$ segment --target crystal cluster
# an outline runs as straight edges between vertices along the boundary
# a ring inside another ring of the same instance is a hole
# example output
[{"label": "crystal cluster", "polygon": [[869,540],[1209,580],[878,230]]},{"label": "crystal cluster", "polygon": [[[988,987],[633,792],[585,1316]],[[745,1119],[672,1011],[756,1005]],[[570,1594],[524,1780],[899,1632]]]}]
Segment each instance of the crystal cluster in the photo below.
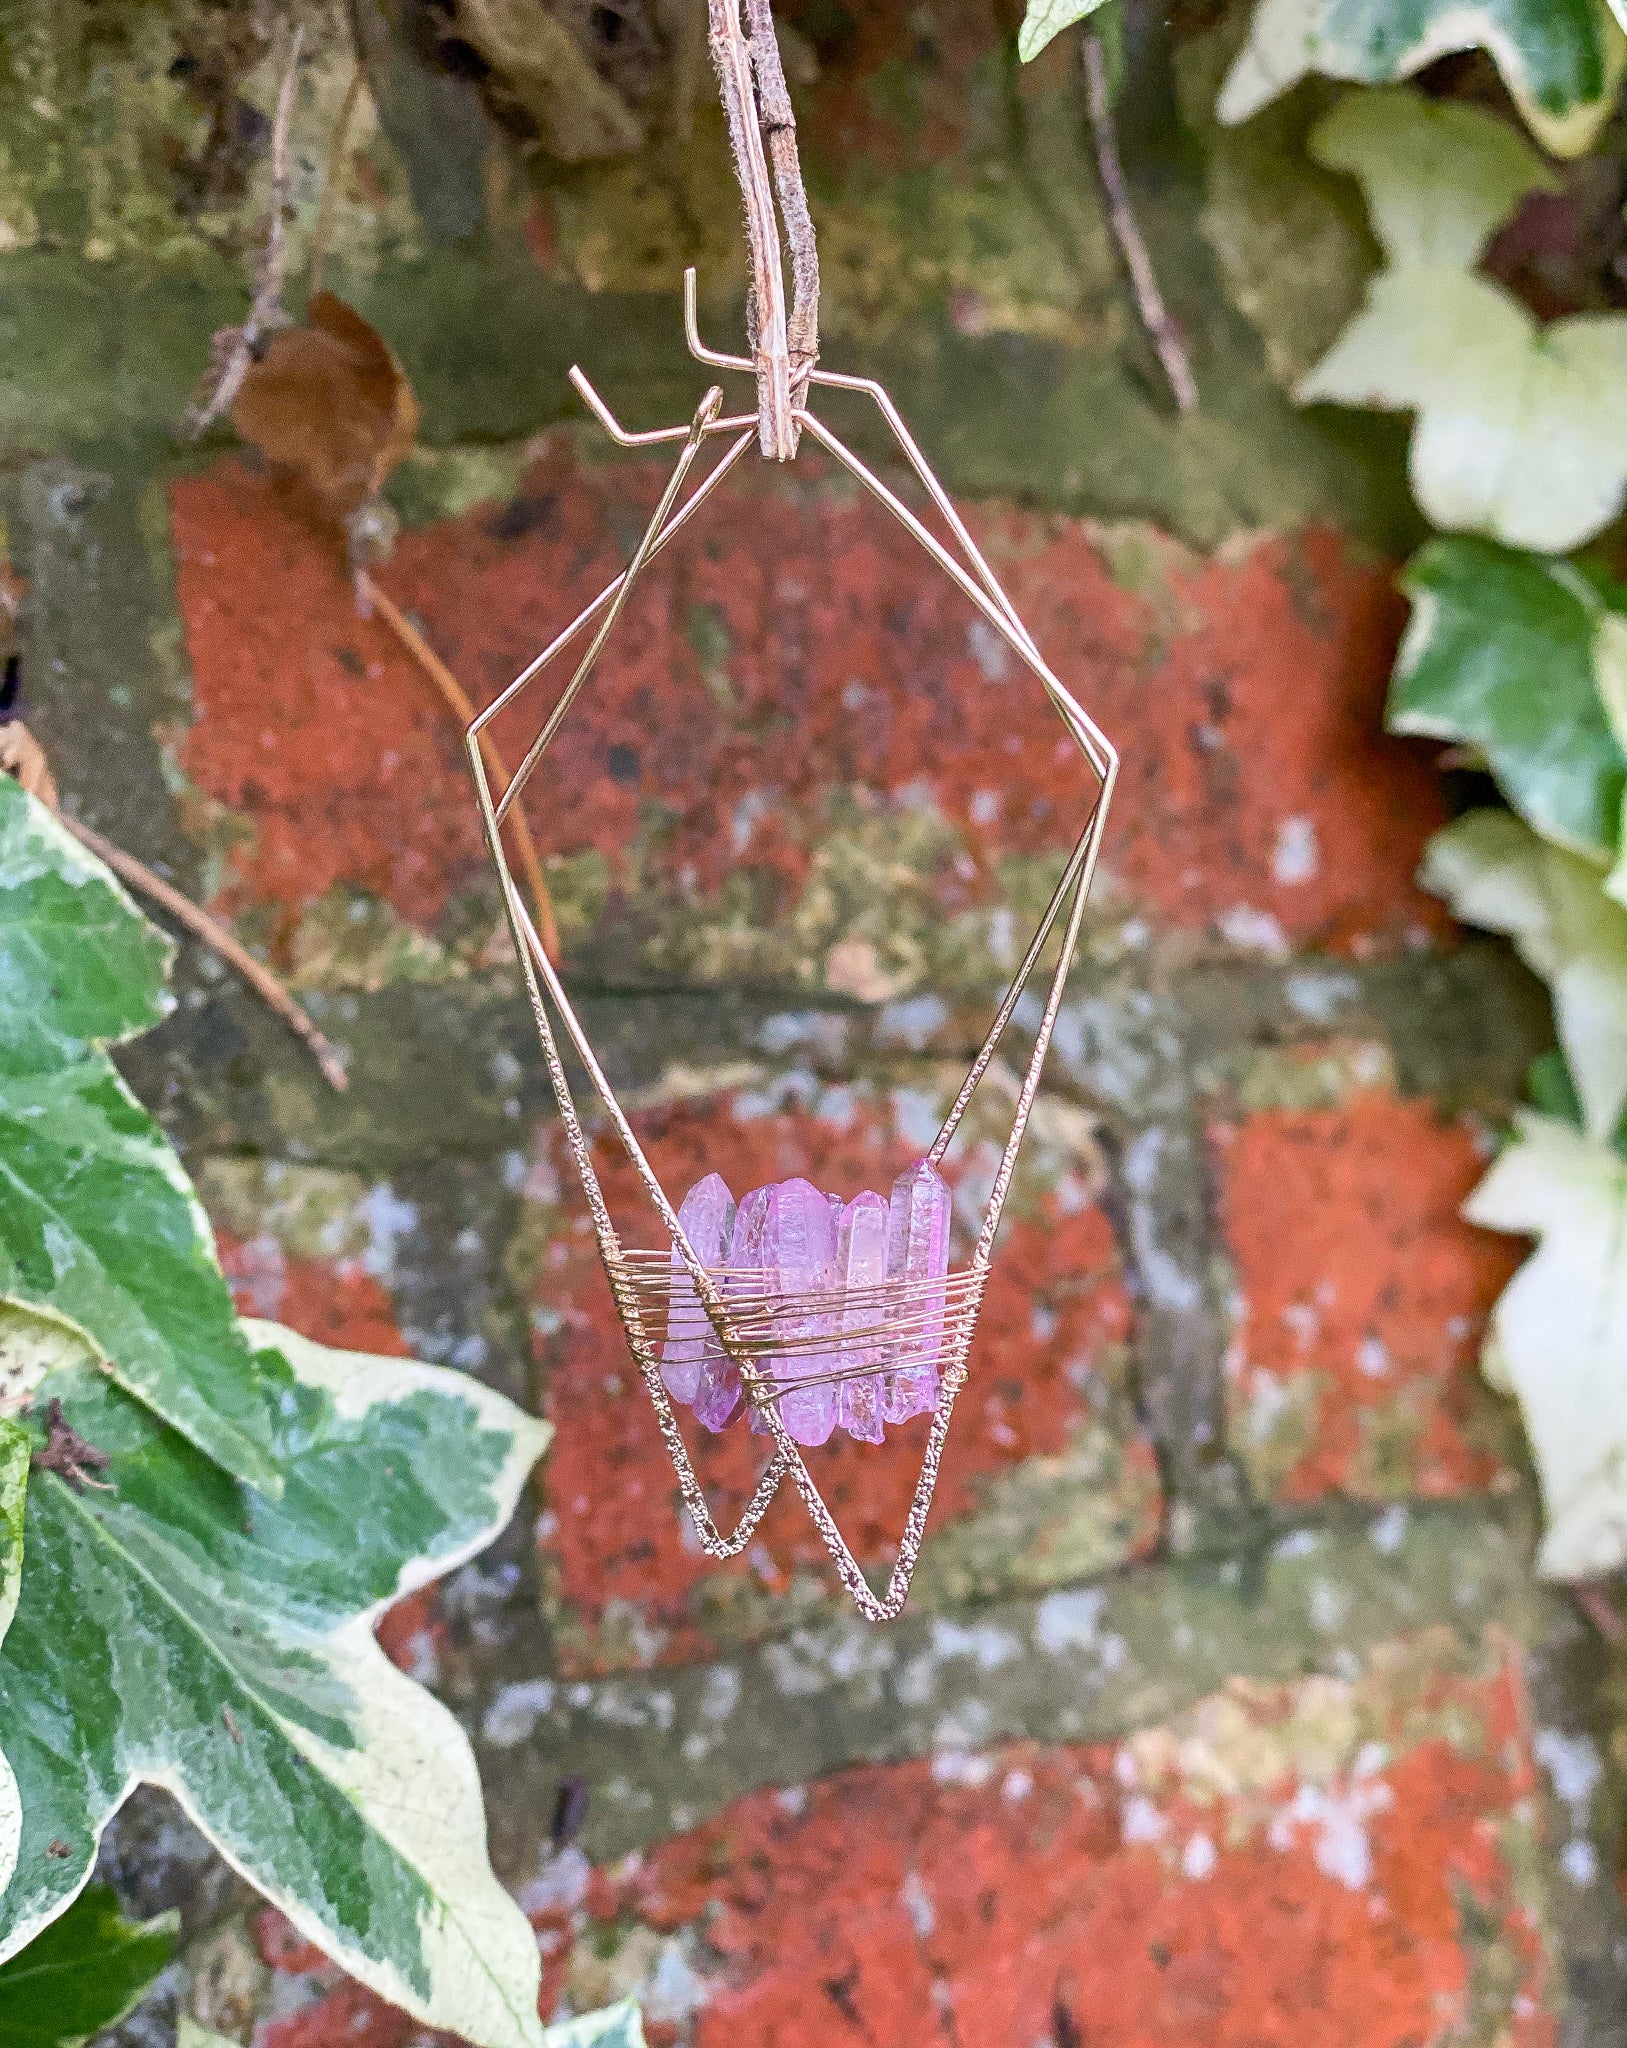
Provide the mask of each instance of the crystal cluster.
[{"label": "crystal cluster", "polygon": [[[791,1297],[793,1305],[775,1312],[767,1368],[786,1388],[778,1412],[791,1438],[807,1447],[826,1443],[838,1425],[860,1441],[881,1442],[885,1427],[936,1408],[946,1305],[942,1283],[947,1275],[951,1197],[937,1169],[922,1161],[898,1177],[889,1200],[869,1190],[846,1202],[798,1178],[751,1191],[737,1206],[722,1177],[708,1173],[685,1197],[677,1216],[698,1261],[747,1314],[754,1299]],[[712,1432],[723,1431],[744,1405],[741,1375],[714,1333],[683,1260],[675,1249],[671,1267],[668,1329],[661,1370],[668,1392]]]}]

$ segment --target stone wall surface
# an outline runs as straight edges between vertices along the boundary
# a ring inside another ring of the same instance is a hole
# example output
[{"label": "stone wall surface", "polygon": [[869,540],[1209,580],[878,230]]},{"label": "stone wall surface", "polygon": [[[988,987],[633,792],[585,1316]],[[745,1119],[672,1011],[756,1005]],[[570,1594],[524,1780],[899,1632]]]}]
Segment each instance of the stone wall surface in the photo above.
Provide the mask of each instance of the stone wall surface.
[{"label": "stone wall surface", "polygon": [[[327,1341],[415,1353],[477,1374],[554,1418],[558,1437],[519,1521],[492,1552],[385,1623],[390,1654],[454,1706],[478,1746],[497,1866],[537,1925],[549,2013],[638,1992],[654,2043],[1094,2048],[1624,2048],[1627,1952],[1607,1649],[1529,1569],[1537,1508],[1515,1417],[1478,1379],[1478,1336],[1518,1252],[1457,1215],[1548,1025],[1541,997],[1501,948],[1457,934],[1411,878],[1451,793],[1424,752],[1382,736],[1382,698],[1402,614],[1391,571],[1416,534],[1391,429],[1292,407],[1285,385],[1357,290],[1368,251],[1351,194],[1299,156],[1314,93],[1238,135],[1207,119],[1235,10],[1192,7],[1133,34],[1120,126],[1137,209],[1193,355],[1203,406],[1177,421],[1114,259],[1067,47],[1020,74],[995,0],[784,6],[825,278],[825,361],[885,377],[1045,651],[1125,756],[1100,882],[1014,1192],[911,1606],[884,1630],[856,1618],[789,1495],[732,1567],[700,1557],[613,1311],[502,929],[455,723],[396,637],[358,609],[340,539],[223,427],[191,446],[174,431],[219,323],[241,316],[253,267],[281,8],[9,0],[0,5],[0,430],[8,546],[30,589],[23,704],[74,810],[207,900],[296,987],[350,1065],[343,1097],[209,955],[184,950],[176,1015],[122,1061],[186,1150],[243,1304]],[[530,798],[574,993],[669,1190],[715,1167],[739,1190],[793,1172],[848,1190],[883,1185],[929,1141],[1079,824],[1087,783],[1042,695],[910,539],[812,447],[783,472],[753,460],[645,580]],[[388,487],[402,531],[376,579],[485,702],[626,559],[663,474],[585,427],[563,372],[578,357],[631,423],[687,418],[704,382],[682,351],[676,281],[697,261],[708,333],[739,333],[738,216],[715,110],[682,92],[682,8],[581,9],[643,144],[570,164],[424,30],[431,8],[358,0],[368,82],[334,191],[328,279],[395,348],[424,406],[419,444]],[[122,2038],[156,2048],[179,2003],[255,2048],[407,2048],[416,2032],[254,1905],[157,1795],[141,1795],[109,1835],[104,1867],[139,1907],[186,1907],[184,1962]],[[925,1435],[917,1423],[879,1450],[845,1441],[812,1461],[867,1568],[890,1563]],[[351,60],[346,13],[304,5],[308,62],[292,152],[294,302]],[[952,1164],[961,1221],[977,1214],[1012,1101],[999,1069]],[[738,1432],[699,1449],[720,1516],[751,1492],[756,1444]],[[597,1130],[611,1210],[650,1244],[633,1177]],[[873,418],[829,408],[896,481]],[[666,21],[646,73],[626,50]]]}]

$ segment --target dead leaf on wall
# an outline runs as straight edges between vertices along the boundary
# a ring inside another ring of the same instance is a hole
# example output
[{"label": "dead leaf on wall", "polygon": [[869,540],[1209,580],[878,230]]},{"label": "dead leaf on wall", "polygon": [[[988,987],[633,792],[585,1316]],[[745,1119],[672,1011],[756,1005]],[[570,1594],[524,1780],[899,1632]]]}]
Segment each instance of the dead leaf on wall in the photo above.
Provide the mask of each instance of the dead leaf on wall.
[{"label": "dead leaf on wall", "polygon": [[246,375],[230,412],[238,433],[279,468],[295,476],[329,517],[343,526],[376,493],[413,445],[419,422],[419,408],[406,374],[386,343],[361,315],[329,292],[312,297],[304,324],[281,329]]}]

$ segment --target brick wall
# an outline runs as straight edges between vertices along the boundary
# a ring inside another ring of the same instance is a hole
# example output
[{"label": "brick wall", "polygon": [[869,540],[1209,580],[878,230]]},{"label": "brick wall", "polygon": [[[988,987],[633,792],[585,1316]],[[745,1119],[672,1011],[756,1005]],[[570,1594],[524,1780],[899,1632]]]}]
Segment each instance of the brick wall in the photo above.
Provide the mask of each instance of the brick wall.
[{"label": "brick wall", "polygon": [[[1226,259],[1240,181],[1294,177],[1291,132],[1243,159],[1200,118],[1213,39],[1141,51],[1124,119],[1132,179],[1205,393],[1199,416],[1175,425],[1111,259],[1065,52],[1016,79],[992,8],[960,0],[924,11],[793,8],[820,74],[798,92],[827,269],[827,361],[888,377],[1050,659],[1125,755],[1097,896],[1000,1246],[911,1609],[885,1631],[857,1621],[789,1497],[735,1566],[709,1567],[683,1533],[671,1472],[619,1334],[501,934],[455,727],[397,640],[358,610],[335,542],[225,435],[181,451],[167,430],[241,277],[241,252],[188,217],[158,143],[184,128],[162,59],[192,31],[178,6],[91,63],[85,12],[39,9],[73,146],[34,175],[36,232],[0,261],[17,309],[7,490],[12,547],[31,583],[28,704],[74,807],[204,895],[290,977],[352,1064],[342,1100],[238,988],[188,952],[177,1015],[128,1064],[188,1149],[244,1303],[326,1340],[413,1351],[478,1373],[552,1415],[559,1435],[521,1519],[494,1552],[386,1625],[391,1654],[449,1698],[478,1740],[498,1866],[537,1924],[550,2012],[637,1990],[658,2043],[1364,2048],[1622,2043],[1627,1986],[1603,1647],[1528,1570],[1536,1507],[1513,1416],[1477,1379],[1477,1339],[1512,1257],[1456,1214],[1547,1022],[1503,950],[1456,935],[1411,878],[1445,800],[1428,756],[1379,730],[1409,518],[1392,440],[1293,412]],[[1078,824],[1083,781],[1044,702],[920,553],[811,450],[784,474],[754,464],[650,574],[530,803],[581,1005],[670,1189],[717,1167],[739,1188],[798,1171],[848,1191],[886,1183],[929,1137]],[[392,486],[404,532],[378,576],[478,700],[492,695],[623,560],[660,483],[577,423],[561,370],[579,353],[630,420],[681,417],[700,389],[676,346],[676,272],[698,254],[715,332],[735,328],[733,218],[715,120],[629,164],[523,173],[460,84],[461,127],[366,133],[330,277],[397,347],[426,404],[423,443]],[[414,2031],[236,1894],[149,1798],[115,1829],[109,1866],[143,1903],[189,1902],[193,1998],[260,2048],[405,2048]],[[918,1424],[880,1450],[845,1442],[814,1461],[865,1563],[891,1559],[923,1438]],[[143,169],[111,226],[96,213],[95,93]],[[736,1432],[698,1461],[721,1513],[751,1491],[754,1443]],[[978,1106],[952,1177],[971,1212],[1007,1107]],[[381,105],[417,77],[412,48],[385,40],[374,60]],[[611,1209],[637,1225],[637,1186],[601,1139]],[[341,57],[332,21],[315,14],[316,98]]]}]

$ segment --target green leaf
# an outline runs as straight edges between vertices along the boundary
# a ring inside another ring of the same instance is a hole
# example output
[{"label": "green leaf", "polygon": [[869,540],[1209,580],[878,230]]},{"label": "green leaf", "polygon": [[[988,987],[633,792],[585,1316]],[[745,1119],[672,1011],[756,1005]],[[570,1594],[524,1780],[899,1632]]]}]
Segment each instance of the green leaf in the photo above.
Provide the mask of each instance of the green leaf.
[{"label": "green leaf", "polygon": [[94,1884],[81,1892],[69,1909],[20,1954],[0,1967],[0,2041],[8,2048],[74,2048],[124,2016],[171,1959],[180,1918],[173,1912],[139,1926],[122,1918],[112,1889]]},{"label": "green leaf", "polygon": [[1550,985],[1558,1034],[1582,1105],[1588,1136],[1607,1142],[1627,1101],[1627,911],[1605,895],[1599,869],[1541,839],[1517,818],[1498,810],[1473,811],[1435,835],[1427,845],[1419,880],[1449,903],[1460,920],[1510,935],[1522,959]]},{"label": "green leaf", "polygon": [[646,2048],[639,2009],[633,2000],[625,2000],[614,2006],[549,2027],[544,2036],[546,2048]]},{"label": "green leaf", "polygon": [[18,1610],[0,1656],[0,1738],[19,1784],[24,1825],[16,1873],[0,1901],[0,1957],[16,1952],[64,1908],[92,1866],[100,1833],[136,1781],[164,1784],[229,1861],[351,1974],[422,2021],[491,2048],[538,2048],[538,1955],[530,1926],[488,1869],[479,1782],[466,1738],[449,1712],[387,1661],[371,1630],[384,1606],[482,1548],[508,1518],[548,1430],[466,1376],[410,1362],[327,1350],[267,1324],[249,1324],[284,1486],[276,1501],[248,1492],[98,1372],[72,1366],[46,1382],[75,1430],[109,1455],[108,1490],[75,1491],[53,1474],[37,1474],[27,1497],[27,1540]]},{"label": "green leaf", "polygon": [[1627,759],[1607,719],[1595,669],[1595,650],[1607,613],[1595,585],[1568,563],[1547,561],[1468,538],[1431,541],[1410,563],[1401,581],[1414,608],[1398,657],[1387,707],[1391,730],[1470,744],[1482,752],[1508,801],[1540,834],[1573,851],[1608,862],[1616,846],[1627,783]]},{"label": "green leaf", "polygon": [[1108,0],[1028,0],[1027,10],[1019,33],[1018,52],[1022,62],[1031,61],[1064,29],[1091,16],[1106,4]]},{"label": "green leaf", "polygon": [[1412,89],[1394,88],[1345,94],[1310,132],[1307,145],[1314,160],[1361,182],[1373,228],[1391,266],[1422,265],[1468,269],[1478,261],[1493,234],[1531,192],[1558,190],[1559,181],[1522,135],[1484,108],[1456,101],[1429,99]]},{"label": "green leaf", "polygon": [[1298,399],[1418,413],[1409,453],[1409,474],[1420,505],[1435,524],[1448,530],[1483,531],[1513,546],[1558,554],[1583,543],[1615,519],[1627,488],[1627,319],[1619,315],[1580,315],[1540,326],[1512,295],[1485,279],[1442,266],[1412,265],[1382,272],[1372,281],[1364,307],[1298,388]]},{"label": "green leaf", "polygon": [[83,848],[48,810],[9,776],[0,776],[0,1069],[16,1075],[79,1060],[93,1045],[115,1042],[158,1023],[168,1008],[165,980],[172,949],[162,934],[142,915],[110,872]]},{"label": "green leaf", "polygon": [[1258,0],[1247,39],[1222,88],[1216,111],[1223,123],[1241,122],[1310,72],[1372,85],[1410,77],[1445,53],[1479,47],[1490,53],[1515,103],[1543,146],[1561,157],[1585,153],[1610,115],[1627,55],[1627,40],[1605,0]]},{"label": "green leaf", "polygon": [[1627,1354],[1627,1160],[1560,1123],[1521,1113],[1512,1141],[1464,1207],[1467,1219],[1489,1229],[1537,1235],[1540,1244],[1495,1305],[1485,1364],[1489,1378],[1520,1401],[1533,1451],[1548,1524],[1537,1566],[1550,1579],[1590,1578],[1617,1570],[1627,1561],[1627,1374],[1620,1369]]},{"label": "green leaf", "polygon": [[24,1503],[32,1445],[29,1436],[17,1423],[0,1414],[0,1643],[3,1639],[15,1611],[22,1564],[24,1527]]},{"label": "green leaf", "polygon": [[[0,1417],[0,1642],[4,1637],[16,1609],[20,1587],[24,1537],[24,1506],[31,1449],[30,1437],[13,1421]],[[21,1816],[15,1780],[0,1752],[0,1892],[8,1884],[17,1859],[21,1836]]]},{"label": "green leaf", "polygon": [[111,1375],[231,1473],[271,1492],[280,1483],[267,1418],[205,1216],[168,1140],[128,1090],[105,1055],[97,1053],[54,1073],[0,1076],[0,1297],[68,1319],[89,1339]]},{"label": "green leaf", "polygon": [[[1607,720],[1618,747],[1627,755],[1627,617],[1612,609],[1601,614],[1593,646],[1593,669],[1598,693]],[[1627,796],[1624,795],[1623,812],[1618,835],[1619,857],[1604,887],[1615,900],[1627,906]]]}]

